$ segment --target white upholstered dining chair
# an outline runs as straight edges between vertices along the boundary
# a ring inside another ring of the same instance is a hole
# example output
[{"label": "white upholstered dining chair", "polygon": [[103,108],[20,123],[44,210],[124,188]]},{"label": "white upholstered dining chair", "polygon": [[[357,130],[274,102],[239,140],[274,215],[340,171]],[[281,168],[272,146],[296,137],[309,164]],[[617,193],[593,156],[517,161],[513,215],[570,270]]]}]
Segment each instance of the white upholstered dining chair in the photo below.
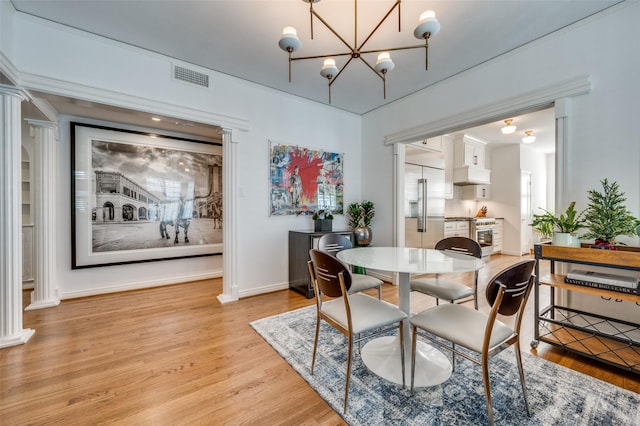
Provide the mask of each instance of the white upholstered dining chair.
[{"label": "white upholstered dining chair", "polygon": [[[482,366],[482,371],[489,421],[492,426],[494,421],[491,399],[489,369],[488,360],[510,346],[514,346],[526,411],[530,415],[520,349],[520,330],[525,307],[534,281],[533,271],[536,260],[524,260],[501,271],[490,280],[486,288],[486,297],[491,309],[488,314],[459,304],[445,304],[433,307],[413,316],[410,320],[412,327],[412,348],[411,387],[412,393],[415,370],[415,353],[417,334],[452,352],[454,371],[456,354]],[[506,317],[515,315],[514,326],[510,326],[497,319],[498,314]],[[442,341],[450,341],[451,347]],[[456,345],[465,349],[456,349]]]},{"label": "white upholstered dining chair", "polygon": [[[339,234],[325,234],[318,240],[318,249],[322,251],[326,252],[335,257],[337,253],[343,250],[349,249],[353,247],[351,241],[346,236]],[[377,289],[378,299],[381,299],[381,288],[383,283],[380,279],[364,274],[356,273],[352,272],[352,283],[349,292],[354,293],[364,291],[370,289]]]},{"label": "white upholstered dining chair", "polygon": [[380,335],[397,326],[399,330],[401,353],[401,360],[404,386],[404,368],[403,322],[408,316],[396,306],[363,293],[348,294],[352,281],[352,275],[347,266],[338,259],[322,251],[313,248],[310,252],[309,271],[314,288],[317,311],[314,345],[311,368],[311,375],[314,369],[321,321],[324,321],[339,331],[347,337],[347,355],[346,378],[344,400],[344,413],[347,408],[353,349],[354,343]]},{"label": "white upholstered dining chair", "polygon": [[[439,304],[440,299],[452,302],[462,303],[473,300],[475,309],[478,309],[477,293],[478,283],[478,270],[474,271],[472,287],[456,281],[439,274],[432,278],[419,278],[411,280],[410,285],[411,291],[416,291],[436,298],[436,304]],[[464,237],[449,237],[436,242],[435,249],[450,252],[468,255],[478,258],[482,258],[482,250],[480,245],[477,241]]]}]

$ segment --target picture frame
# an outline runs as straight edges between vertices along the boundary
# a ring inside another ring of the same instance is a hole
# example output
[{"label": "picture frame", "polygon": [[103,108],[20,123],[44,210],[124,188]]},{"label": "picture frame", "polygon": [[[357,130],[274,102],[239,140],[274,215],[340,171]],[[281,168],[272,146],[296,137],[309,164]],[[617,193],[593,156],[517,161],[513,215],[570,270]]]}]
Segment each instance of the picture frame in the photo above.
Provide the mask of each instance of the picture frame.
[{"label": "picture frame", "polygon": [[160,261],[222,254],[222,144],[154,133],[75,122],[71,122],[71,213],[72,269],[96,267],[154,261]]},{"label": "picture frame", "polygon": [[344,204],[343,200],[344,154],[294,145],[285,144],[269,141],[270,159],[270,215],[311,215],[315,212],[325,211],[334,214],[343,214]]}]

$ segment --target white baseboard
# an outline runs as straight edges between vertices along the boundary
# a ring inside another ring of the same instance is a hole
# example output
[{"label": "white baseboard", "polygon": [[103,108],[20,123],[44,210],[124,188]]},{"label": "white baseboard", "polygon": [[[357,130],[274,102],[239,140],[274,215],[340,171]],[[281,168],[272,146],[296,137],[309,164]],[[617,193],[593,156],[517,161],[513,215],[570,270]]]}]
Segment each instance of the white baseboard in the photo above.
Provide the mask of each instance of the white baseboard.
[{"label": "white baseboard", "polygon": [[131,283],[110,285],[97,288],[93,288],[73,291],[61,292],[59,295],[60,300],[70,299],[111,293],[163,286],[188,282],[222,277],[222,272],[215,272],[217,273],[212,273],[192,275],[175,278],[176,277],[159,280],[145,281]]},{"label": "white baseboard", "polygon": [[239,297],[242,298],[264,294],[273,292],[288,289],[289,285],[288,281],[283,283],[273,284],[265,286],[252,288],[247,290],[240,291]]}]

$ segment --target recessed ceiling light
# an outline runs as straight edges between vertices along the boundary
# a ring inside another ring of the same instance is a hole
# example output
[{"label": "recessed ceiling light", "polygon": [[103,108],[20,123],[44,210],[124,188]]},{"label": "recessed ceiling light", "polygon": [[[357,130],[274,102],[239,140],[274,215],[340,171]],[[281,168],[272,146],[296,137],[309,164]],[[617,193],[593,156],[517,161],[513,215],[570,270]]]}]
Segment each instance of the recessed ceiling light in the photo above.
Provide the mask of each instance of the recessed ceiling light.
[{"label": "recessed ceiling light", "polygon": [[154,121],[161,121],[161,119],[156,117],[155,117],[150,118]]}]

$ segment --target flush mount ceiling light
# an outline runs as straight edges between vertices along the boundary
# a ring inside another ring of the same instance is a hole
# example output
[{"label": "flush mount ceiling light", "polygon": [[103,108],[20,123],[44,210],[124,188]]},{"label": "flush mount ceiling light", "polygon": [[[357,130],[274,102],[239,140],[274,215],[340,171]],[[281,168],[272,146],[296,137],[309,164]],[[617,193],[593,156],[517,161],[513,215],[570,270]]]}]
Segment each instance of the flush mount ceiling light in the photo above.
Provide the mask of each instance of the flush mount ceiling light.
[{"label": "flush mount ceiling light", "polygon": [[504,134],[511,134],[515,132],[517,128],[517,127],[511,124],[513,120],[514,119],[506,119],[508,120],[504,120],[506,126],[501,129],[501,132]]},{"label": "flush mount ceiling light", "polygon": [[[420,15],[418,24],[414,30],[414,36],[419,39],[424,39],[426,43],[418,45],[367,50],[364,49],[365,45],[396,8],[398,9],[398,32],[400,32],[400,6],[401,0],[396,0],[389,10],[363,41],[359,44],[357,39],[358,15],[357,0],[354,0],[354,37],[353,44],[350,44],[329,25],[314,9],[314,4],[321,0],[301,0],[310,4],[311,32],[311,39],[313,39],[313,22],[315,17],[347,47],[345,52],[322,55],[293,57],[292,53],[296,51],[302,46],[297,34],[296,29],[292,27],[285,27],[279,42],[280,48],[289,53],[289,82],[291,82],[291,62],[297,60],[325,58],[320,74],[328,80],[329,96],[329,103],[331,103],[331,87],[333,83],[353,59],[359,59],[378,76],[383,80],[383,95],[386,100],[386,74],[395,67],[389,53],[390,51],[425,48],[425,69],[428,69],[428,40],[440,30],[440,25],[432,10],[425,11]],[[371,65],[362,55],[378,52],[376,65]],[[348,56],[349,58],[341,68],[337,68],[334,56]]]},{"label": "flush mount ceiling light", "polygon": [[536,137],[534,136],[532,136],[533,131],[532,130],[528,130],[524,132],[526,135],[526,137],[522,138],[522,142],[528,144],[528,143],[532,143],[535,141]]}]

